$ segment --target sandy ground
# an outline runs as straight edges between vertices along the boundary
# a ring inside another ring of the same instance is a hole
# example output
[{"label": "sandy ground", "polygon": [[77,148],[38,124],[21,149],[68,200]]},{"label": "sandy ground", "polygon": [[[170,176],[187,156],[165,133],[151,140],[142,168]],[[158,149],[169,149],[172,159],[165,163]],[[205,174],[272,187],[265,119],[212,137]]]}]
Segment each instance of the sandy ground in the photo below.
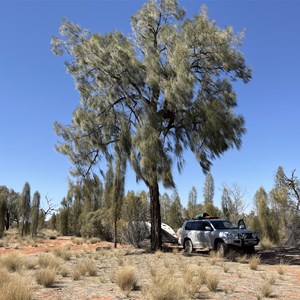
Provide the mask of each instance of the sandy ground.
[{"label": "sandy ground", "polygon": [[[182,274],[188,266],[198,266],[219,278],[218,290],[212,292],[204,284],[193,299],[262,299],[259,292],[261,284],[269,278],[273,277],[275,281],[272,285],[272,291],[271,298],[276,299],[300,299],[300,250],[293,248],[280,248],[269,251],[256,251],[262,260],[257,270],[251,270],[248,264],[211,257],[207,252],[200,252],[187,256],[179,250],[170,250],[164,253],[149,253],[141,249],[135,249],[129,246],[124,246],[114,249],[112,243],[104,242],[77,245],[70,237],[60,237],[54,240],[46,240],[32,247],[28,246],[0,247],[0,255],[11,253],[20,253],[26,255],[30,259],[36,259],[40,256],[60,248],[67,244],[72,254],[71,258],[61,263],[68,271],[68,275],[63,278],[58,269],[54,285],[50,288],[45,288],[37,284],[35,280],[35,274],[39,266],[31,270],[22,270],[22,275],[28,279],[33,291],[33,299],[66,299],[74,300],[81,299],[96,300],[129,299],[146,299],[150,298],[149,290],[163,288],[153,285],[153,272],[168,272],[170,279],[184,279]],[[137,286],[128,296],[120,289],[115,280],[116,272],[125,265],[129,265],[135,268],[138,280]],[[97,268],[97,276],[83,276],[78,280],[73,279],[72,274],[79,263],[90,259]],[[223,269],[224,261],[228,266],[229,270],[226,274]],[[283,268],[283,274],[279,274],[279,268]]]}]

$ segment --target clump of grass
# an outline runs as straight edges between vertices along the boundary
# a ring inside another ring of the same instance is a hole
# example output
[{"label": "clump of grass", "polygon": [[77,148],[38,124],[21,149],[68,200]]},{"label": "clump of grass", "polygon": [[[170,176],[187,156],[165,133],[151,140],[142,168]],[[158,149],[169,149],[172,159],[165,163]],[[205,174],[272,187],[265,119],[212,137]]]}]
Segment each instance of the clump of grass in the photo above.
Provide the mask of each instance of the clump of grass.
[{"label": "clump of grass", "polygon": [[221,264],[222,270],[223,268],[224,273],[228,273],[229,269],[230,269],[229,264],[228,264],[224,262]]},{"label": "clump of grass", "polygon": [[72,256],[72,252],[70,250],[69,252],[69,247],[71,247],[67,245],[67,246],[60,248],[54,250],[54,254],[58,257],[59,257],[65,260],[70,260]]},{"label": "clump of grass", "polygon": [[217,275],[212,273],[208,273],[206,277],[206,284],[209,290],[214,292],[216,291],[219,284],[219,279]]},{"label": "clump of grass", "polygon": [[201,277],[201,270],[198,266],[194,265],[190,265],[185,268],[183,275],[184,284],[184,288],[186,292],[189,296],[193,298],[197,292],[199,292],[201,288],[204,281],[203,277]]},{"label": "clump of grass", "polygon": [[79,276],[84,276],[87,274],[90,276],[96,276],[97,274],[97,268],[93,262],[92,260],[87,260],[79,262],[75,268],[74,272],[78,273],[81,275]]},{"label": "clump of grass", "polygon": [[72,279],[75,281],[79,280],[81,277],[82,276],[80,270],[76,268],[75,268],[72,275]]},{"label": "clump of grass", "polygon": [[40,256],[38,260],[38,264],[43,268],[47,268],[56,269],[61,265],[61,260],[57,258],[51,254],[44,254]]},{"label": "clump of grass", "polygon": [[169,269],[163,269],[158,272],[153,272],[154,276],[152,276],[152,284],[148,285],[143,288],[143,293],[149,298],[159,300],[180,300],[185,299],[185,290],[184,285],[185,287],[184,281],[180,279],[170,275]]},{"label": "clump of grass", "polygon": [[164,253],[160,250],[159,250],[155,252],[155,256],[158,258],[161,258],[162,257]]},{"label": "clump of grass", "polygon": [[218,261],[219,262],[220,261],[221,257],[219,252],[214,251],[210,251],[209,254],[209,261],[211,265],[216,265]]},{"label": "clump of grass", "polygon": [[37,258],[33,257],[28,257],[24,262],[25,267],[29,270],[33,269],[38,265],[38,261]]},{"label": "clump of grass", "polygon": [[273,242],[269,239],[269,238],[265,237],[261,239],[260,244],[259,244],[261,249],[263,250],[272,249],[274,246]]},{"label": "clump of grass", "polygon": [[89,240],[89,241],[91,244],[95,244],[101,242],[101,239],[99,238],[94,237]]},{"label": "clump of grass", "polygon": [[273,273],[271,274],[268,276],[268,275],[264,277],[264,280],[271,285],[275,284],[277,278],[276,277]]},{"label": "clump of grass", "polygon": [[97,268],[94,263],[90,260],[89,260],[85,262],[86,273],[90,276],[96,276],[97,274]]},{"label": "clump of grass", "polygon": [[59,272],[60,273],[62,277],[67,277],[69,274],[69,269],[64,265],[62,265],[61,267],[60,265]]},{"label": "clump of grass", "polygon": [[10,273],[5,269],[0,269],[0,300],[30,300],[33,298],[32,295],[32,291],[30,286],[26,279],[15,273]]},{"label": "clump of grass", "polygon": [[260,288],[260,294],[262,297],[269,298],[272,296],[272,287],[270,283],[266,281],[265,281],[261,283]]},{"label": "clump of grass", "polygon": [[73,241],[74,244],[78,245],[82,245],[84,242],[82,238],[75,238]]},{"label": "clump of grass", "polygon": [[278,266],[277,271],[279,275],[283,275],[285,272],[284,264],[285,266],[284,260],[281,260],[279,265]]},{"label": "clump of grass", "polygon": [[41,269],[36,272],[36,279],[37,283],[44,286],[45,287],[51,287],[55,281],[55,270],[48,268],[44,269]]},{"label": "clump of grass", "polygon": [[253,255],[255,256],[252,256],[249,260],[249,268],[252,270],[256,270],[258,269],[258,265],[259,265],[261,261],[259,256]]},{"label": "clump of grass", "polygon": [[229,249],[229,250],[226,257],[229,261],[237,261],[237,259],[241,256],[233,249]]},{"label": "clump of grass", "polygon": [[137,284],[137,280],[136,271],[134,267],[132,266],[125,266],[118,270],[118,271],[116,274],[116,282],[123,292],[125,292],[125,293],[127,297]]},{"label": "clump of grass", "polygon": [[0,257],[0,266],[1,266],[5,267],[8,271],[13,272],[14,272],[20,269],[25,263],[25,258],[23,255],[16,253],[10,253]]},{"label": "clump of grass", "polygon": [[236,261],[242,264],[247,264],[248,262],[248,257],[245,253],[244,255],[239,255],[236,257]]}]

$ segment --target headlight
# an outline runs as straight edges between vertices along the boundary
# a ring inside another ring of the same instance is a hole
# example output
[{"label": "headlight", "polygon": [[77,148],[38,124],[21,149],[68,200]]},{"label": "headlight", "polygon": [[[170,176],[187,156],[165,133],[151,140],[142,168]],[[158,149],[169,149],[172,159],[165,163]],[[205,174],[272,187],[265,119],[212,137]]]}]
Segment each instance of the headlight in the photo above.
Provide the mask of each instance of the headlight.
[{"label": "headlight", "polygon": [[233,239],[238,239],[239,237],[238,233],[224,232],[223,235],[223,237]]},{"label": "headlight", "polygon": [[252,238],[258,238],[258,233],[257,232],[253,232],[252,234]]}]

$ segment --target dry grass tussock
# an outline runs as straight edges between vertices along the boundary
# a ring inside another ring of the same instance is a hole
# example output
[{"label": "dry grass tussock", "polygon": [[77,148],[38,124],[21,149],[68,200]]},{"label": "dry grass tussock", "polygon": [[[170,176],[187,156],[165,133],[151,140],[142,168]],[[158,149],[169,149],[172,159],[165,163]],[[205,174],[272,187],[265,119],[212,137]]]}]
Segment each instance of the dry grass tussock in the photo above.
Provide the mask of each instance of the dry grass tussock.
[{"label": "dry grass tussock", "polygon": [[128,296],[132,290],[136,287],[137,283],[137,279],[136,270],[133,266],[124,266],[119,269],[116,274],[116,282],[117,284],[126,295]]},{"label": "dry grass tussock", "polygon": [[259,256],[255,255],[249,258],[249,268],[252,270],[257,270],[258,268],[258,266],[261,262],[261,260]]},{"label": "dry grass tussock", "polygon": [[[180,278],[174,276],[170,276],[170,273],[168,269],[162,269],[157,272],[153,272],[152,280],[151,284],[148,285],[143,288],[143,292],[144,296],[148,299],[159,300],[181,300],[186,298],[184,287],[184,281]],[[192,275],[187,275],[190,276]]]},{"label": "dry grass tussock", "polygon": [[41,269],[36,272],[36,279],[37,283],[44,286],[45,287],[51,287],[55,281],[55,277],[56,273],[55,270],[48,268],[44,269]]},{"label": "dry grass tussock", "polygon": [[97,268],[92,260],[88,259],[90,260],[87,260],[81,263],[80,268],[81,266],[82,274],[83,276],[87,274],[90,276],[96,276],[97,274]]},{"label": "dry grass tussock", "polygon": [[30,300],[33,298],[32,294],[32,290],[28,281],[23,277],[16,273],[10,273],[6,270],[8,269],[1,268],[0,271],[0,300]]},{"label": "dry grass tussock", "polygon": [[65,246],[67,247],[62,247],[54,250],[53,253],[58,257],[62,258],[64,260],[70,260],[73,254],[72,255],[72,251],[70,251],[70,248],[72,244],[70,245]]},{"label": "dry grass tussock", "polygon": [[262,250],[266,250],[274,248],[275,244],[274,246],[274,243],[268,238],[265,237],[261,239],[259,245]]},{"label": "dry grass tussock", "polygon": [[23,255],[16,253],[11,253],[1,256],[0,257],[0,266],[2,266],[6,268],[9,271],[13,272],[17,271],[22,268],[25,264],[26,259],[25,259],[24,255]]},{"label": "dry grass tussock", "polygon": [[272,297],[273,290],[272,286],[269,282],[265,281],[263,281],[260,285],[259,289],[260,293],[260,295],[259,296],[263,298],[268,298]]},{"label": "dry grass tussock", "polygon": [[52,254],[50,253],[46,253],[48,254],[44,254],[40,256],[39,255],[38,261],[38,265],[39,263],[40,267],[45,268],[57,269],[62,263],[62,261],[61,259],[56,257]]}]

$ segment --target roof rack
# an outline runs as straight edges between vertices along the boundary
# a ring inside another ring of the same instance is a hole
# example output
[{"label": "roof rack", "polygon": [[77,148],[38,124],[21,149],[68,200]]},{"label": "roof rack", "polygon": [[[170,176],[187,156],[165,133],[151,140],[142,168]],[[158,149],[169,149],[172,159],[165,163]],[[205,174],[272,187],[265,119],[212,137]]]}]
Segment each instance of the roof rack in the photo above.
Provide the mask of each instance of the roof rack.
[{"label": "roof rack", "polygon": [[198,214],[194,217],[191,219],[195,220],[208,219],[217,219],[220,217],[212,216],[211,216],[207,213],[200,213]]}]

